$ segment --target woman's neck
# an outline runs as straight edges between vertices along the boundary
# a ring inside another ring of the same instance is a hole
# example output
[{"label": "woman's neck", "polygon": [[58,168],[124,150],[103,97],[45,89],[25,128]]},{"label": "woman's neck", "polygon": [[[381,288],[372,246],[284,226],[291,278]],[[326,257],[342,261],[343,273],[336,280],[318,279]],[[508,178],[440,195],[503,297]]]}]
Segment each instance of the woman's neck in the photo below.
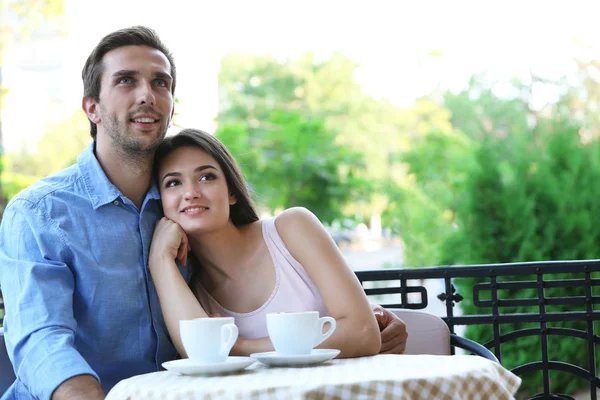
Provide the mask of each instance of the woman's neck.
[{"label": "woman's neck", "polygon": [[200,235],[189,235],[189,242],[193,253],[203,266],[199,277],[206,289],[210,292],[232,280],[236,280],[241,274],[246,263],[251,260],[257,247],[255,235],[252,235],[252,224],[237,227],[230,222],[220,230]]}]

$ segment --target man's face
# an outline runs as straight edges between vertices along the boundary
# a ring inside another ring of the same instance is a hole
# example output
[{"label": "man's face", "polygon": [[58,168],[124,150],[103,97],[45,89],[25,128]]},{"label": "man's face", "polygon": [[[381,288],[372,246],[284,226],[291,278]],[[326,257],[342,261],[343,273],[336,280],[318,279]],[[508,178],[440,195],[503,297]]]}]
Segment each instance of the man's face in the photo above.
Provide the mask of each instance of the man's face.
[{"label": "man's face", "polygon": [[[173,104],[171,68],[169,61],[163,53],[153,48],[145,46],[125,46],[113,50],[105,54],[103,61],[104,70],[101,79],[100,101],[94,104],[93,110],[98,130],[98,140],[110,140],[113,146],[129,154],[153,154],[156,148],[165,135],[174,111]],[[103,134],[105,139],[99,139]]]}]

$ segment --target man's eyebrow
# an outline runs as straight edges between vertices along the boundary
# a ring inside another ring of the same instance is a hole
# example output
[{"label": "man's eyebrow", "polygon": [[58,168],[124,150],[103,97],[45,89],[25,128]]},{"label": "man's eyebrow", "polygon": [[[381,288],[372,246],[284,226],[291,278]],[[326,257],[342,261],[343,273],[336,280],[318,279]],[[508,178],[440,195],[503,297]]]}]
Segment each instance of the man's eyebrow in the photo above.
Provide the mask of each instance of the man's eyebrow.
[{"label": "man's eyebrow", "polygon": [[172,80],[172,78],[170,74],[163,72],[155,72],[153,75],[158,78],[161,78],[167,80]]},{"label": "man's eyebrow", "polygon": [[139,72],[134,70],[120,70],[115,72],[111,75],[114,77],[125,76],[132,76],[139,75]]},{"label": "man's eyebrow", "polygon": [[[135,70],[120,70],[115,72],[111,75],[114,77],[119,77],[126,76],[126,77],[139,75],[139,72]],[[172,80],[172,79],[171,75],[165,72],[156,72],[152,74],[155,77],[167,80]]]},{"label": "man's eyebrow", "polygon": [[[202,165],[194,169],[194,171],[195,173],[200,172],[206,169],[213,169],[217,170],[217,168],[212,165],[208,164],[206,165]],[[172,172],[165,174],[161,180],[161,182],[165,180],[167,177],[174,176],[179,176],[183,175],[179,172]]]}]

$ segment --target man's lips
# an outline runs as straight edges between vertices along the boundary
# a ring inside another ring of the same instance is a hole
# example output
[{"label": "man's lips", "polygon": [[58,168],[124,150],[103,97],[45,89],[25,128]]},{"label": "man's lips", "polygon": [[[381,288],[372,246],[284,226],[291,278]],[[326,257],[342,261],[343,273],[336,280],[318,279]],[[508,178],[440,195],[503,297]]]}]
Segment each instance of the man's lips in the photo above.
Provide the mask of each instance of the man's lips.
[{"label": "man's lips", "polygon": [[156,123],[160,121],[160,118],[154,115],[150,114],[144,114],[140,115],[137,115],[129,120],[132,121],[130,122],[145,124],[151,124]]}]

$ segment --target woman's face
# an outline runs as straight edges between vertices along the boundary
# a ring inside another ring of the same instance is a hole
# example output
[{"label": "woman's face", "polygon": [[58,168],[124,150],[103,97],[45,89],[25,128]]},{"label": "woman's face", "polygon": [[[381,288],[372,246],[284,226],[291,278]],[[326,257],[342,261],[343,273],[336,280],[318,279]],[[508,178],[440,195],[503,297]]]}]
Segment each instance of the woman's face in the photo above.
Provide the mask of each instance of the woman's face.
[{"label": "woman's face", "polygon": [[160,162],[158,174],[158,182],[165,216],[179,224],[187,234],[210,232],[223,226],[229,221],[229,206],[236,203],[235,196],[230,195],[225,176],[218,162],[210,155],[200,148],[194,147],[183,147],[173,151]]}]

